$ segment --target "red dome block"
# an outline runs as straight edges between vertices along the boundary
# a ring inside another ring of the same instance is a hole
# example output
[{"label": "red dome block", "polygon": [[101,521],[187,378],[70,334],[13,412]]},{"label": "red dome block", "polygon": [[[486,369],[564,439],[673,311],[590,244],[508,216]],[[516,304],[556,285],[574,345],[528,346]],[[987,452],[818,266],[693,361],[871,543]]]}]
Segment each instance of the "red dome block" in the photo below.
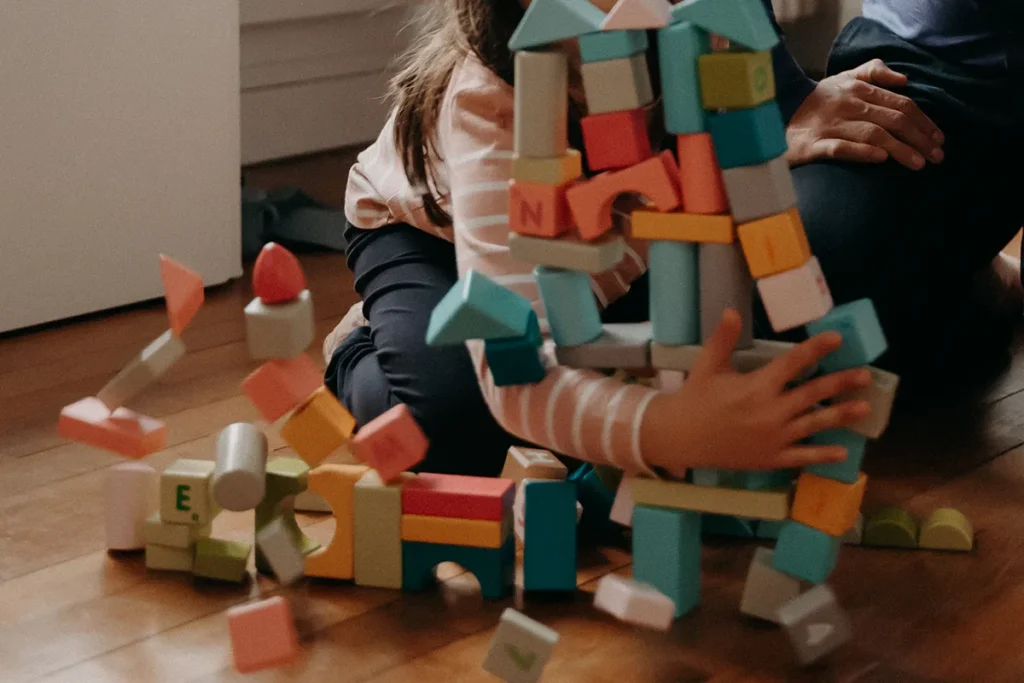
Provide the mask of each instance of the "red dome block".
[{"label": "red dome block", "polygon": [[276,243],[268,243],[261,251],[256,261],[253,274],[253,292],[266,304],[286,303],[295,300],[306,287],[305,275],[297,258],[287,249]]}]

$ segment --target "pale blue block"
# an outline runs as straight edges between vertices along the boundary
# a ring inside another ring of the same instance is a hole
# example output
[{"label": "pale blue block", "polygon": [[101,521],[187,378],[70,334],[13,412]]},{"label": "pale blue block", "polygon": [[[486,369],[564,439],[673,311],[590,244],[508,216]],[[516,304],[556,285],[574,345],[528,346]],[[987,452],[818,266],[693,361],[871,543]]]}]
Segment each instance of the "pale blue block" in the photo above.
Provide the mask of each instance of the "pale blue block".
[{"label": "pale blue block", "polygon": [[817,529],[789,520],[783,526],[779,534],[773,561],[774,569],[815,584],[825,582],[834,569],[842,541],[841,537],[832,537]]},{"label": "pale blue block", "polygon": [[706,113],[702,105],[698,61],[700,55],[711,53],[711,41],[709,33],[692,24],[684,22],[671,25],[659,30],[658,41],[659,59],[666,130],[675,135],[705,132],[707,124]]},{"label": "pale blue block", "polygon": [[708,128],[711,132],[715,149],[721,169],[726,169],[763,164],[784,154],[787,149],[785,127],[780,108],[774,100],[756,107],[729,111],[708,115]]},{"label": "pale blue block", "polygon": [[827,445],[842,446],[847,449],[848,456],[845,461],[836,463],[817,464],[806,467],[805,471],[810,472],[819,476],[847,483],[855,483],[859,476],[868,441],[867,437],[852,431],[840,429],[820,432],[811,437],[808,442],[815,445]]},{"label": "pale blue block", "polygon": [[542,381],[546,375],[546,369],[540,359],[539,351],[542,344],[542,338],[536,314],[531,310],[528,330],[524,336],[510,339],[490,340],[485,341],[485,355],[496,386],[508,386],[532,384]]},{"label": "pale blue block", "polygon": [[633,576],[635,580],[648,583],[673,600],[676,606],[676,617],[682,616],[698,605],[700,598],[701,574],[701,515],[694,512],[657,508],[638,505],[634,508],[633,525]]},{"label": "pale blue block", "polygon": [[576,539],[577,519],[576,515],[577,487],[573,481],[538,481],[534,480],[525,484],[525,536],[523,565],[524,577],[523,586],[525,591],[576,591],[577,546]]},{"label": "pale blue block", "polygon": [[471,339],[500,339],[520,337],[526,334],[532,308],[529,300],[515,292],[496,283],[477,271],[469,270],[449,291],[435,307],[431,314],[426,337],[427,343],[432,346],[457,345]]},{"label": "pale blue block", "polygon": [[649,244],[648,257],[650,312],[653,341],[669,345],[700,344],[700,282],[698,266],[698,245],[693,243],[670,241],[654,241]]},{"label": "pale blue block", "polygon": [[779,42],[779,38],[763,5],[761,0],[689,0],[674,6],[672,12],[672,22],[691,22],[709,33],[714,33],[727,38],[732,42],[754,51],[769,50]]},{"label": "pale blue block", "polygon": [[837,307],[818,320],[807,324],[806,329],[809,337],[829,331],[837,331],[842,337],[842,343],[839,349],[824,357],[820,362],[821,368],[826,374],[870,364],[883,354],[887,348],[887,341],[877,316],[873,302],[869,299],[860,299]]},{"label": "pale blue block", "polygon": [[646,31],[640,30],[616,30],[591,33],[580,36],[579,43],[581,59],[583,63],[606,61],[628,58],[647,50],[649,45]]},{"label": "pale blue block", "polygon": [[591,279],[587,273],[537,266],[534,273],[546,311],[552,337],[557,345],[573,346],[593,341],[601,335],[602,323],[596,301],[590,286]]},{"label": "pale blue block", "polygon": [[585,34],[599,31],[606,14],[587,0],[534,0],[510,39],[508,46],[511,51],[517,51],[540,47]]}]

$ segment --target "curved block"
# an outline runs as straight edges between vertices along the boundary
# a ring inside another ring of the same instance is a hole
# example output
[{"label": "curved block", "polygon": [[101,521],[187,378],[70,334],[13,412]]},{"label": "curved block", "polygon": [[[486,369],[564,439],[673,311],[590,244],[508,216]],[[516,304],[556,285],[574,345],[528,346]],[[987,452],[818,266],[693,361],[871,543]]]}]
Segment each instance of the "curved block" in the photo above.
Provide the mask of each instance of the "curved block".
[{"label": "curved block", "polygon": [[959,511],[952,508],[941,508],[936,510],[922,523],[919,538],[919,547],[929,549],[959,551],[969,552],[973,546],[974,533],[972,523]]},{"label": "curved block", "polygon": [[306,279],[299,261],[290,251],[278,244],[271,242],[264,246],[256,260],[252,278],[254,294],[265,304],[276,304],[289,302],[297,298],[302,291],[306,289]]},{"label": "curved block", "polygon": [[330,544],[306,556],[305,573],[308,576],[339,579],[352,579],[354,575],[354,491],[356,482],[364,475],[368,468],[364,466],[354,465],[326,464],[312,471],[308,478],[308,490],[319,494],[331,507],[335,522],[335,532]]},{"label": "curved block", "polygon": [[903,548],[913,549],[918,547],[918,523],[909,512],[901,508],[895,507],[889,507],[879,510],[866,521],[861,544],[868,546]]},{"label": "curved block", "polygon": [[662,594],[652,587],[642,583],[613,575],[606,575],[600,581],[594,597],[594,607],[606,612],[624,622],[663,631],[670,629],[675,617],[675,604],[670,598]]},{"label": "curved block", "polygon": [[489,600],[500,599],[512,594],[515,568],[515,538],[510,534],[501,548],[483,548],[402,541],[402,589],[412,591],[423,590],[435,581],[434,568],[442,562],[454,562],[474,574],[480,584],[483,597]]},{"label": "curved block", "polygon": [[[265,496],[255,510],[255,528],[257,532],[279,516],[286,529],[294,538],[295,544],[303,555],[307,555],[321,546],[304,534],[299,527],[294,515],[294,497],[307,489],[309,468],[302,460],[295,458],[277,458],[267,463],[266,473]],[[272,574],[272,567],[257,547],[256,560],[257,571],[264,574]]]}]

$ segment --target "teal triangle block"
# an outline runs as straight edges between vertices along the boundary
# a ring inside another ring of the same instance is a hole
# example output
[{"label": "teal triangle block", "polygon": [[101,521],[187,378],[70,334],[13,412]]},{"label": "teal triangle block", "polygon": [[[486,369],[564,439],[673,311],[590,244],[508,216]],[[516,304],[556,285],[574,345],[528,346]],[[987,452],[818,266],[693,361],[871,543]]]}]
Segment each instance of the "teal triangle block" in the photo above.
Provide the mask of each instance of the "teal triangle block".
[{"label": "teal triangle block", "polygon": [[563,40],[577,37],[584,34],[599,31],[606,14],[587,0],[533,0],[508,44],[509,50],[516,51],[540,47]]},{"label": "teal triangle block", "polygon": [[761,51],[770,49],[779,43],[779,38],[765,9],[760,0],[687,0],[673,7],[672,14],[672,23],[690,22],[704,30],[722,36],[751,50]]},{"label": "teal triangle block", "polygon": [[470,270],[449,291],[432,311],[426,336],[427,344],[433,346],[456,345],[472,339],[503,339],[522,336],[527,333],[532,307],[526,298],[498,284],[476,271]]}]

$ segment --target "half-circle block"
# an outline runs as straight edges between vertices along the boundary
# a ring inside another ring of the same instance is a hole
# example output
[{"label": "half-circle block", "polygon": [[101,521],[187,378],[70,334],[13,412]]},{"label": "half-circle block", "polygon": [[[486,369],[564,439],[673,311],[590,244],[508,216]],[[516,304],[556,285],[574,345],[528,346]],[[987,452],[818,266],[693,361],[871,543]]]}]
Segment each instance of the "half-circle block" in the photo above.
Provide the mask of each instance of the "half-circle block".
[{"label": "half-circle block", "polygon": [[508,46],[511,51],[518,51],[535,48],[600,30],[606,14],[586,0],[534,0],[510,39]]},{"label": "half-circle block", "polygon": [[657,29],[668,25],[671,17],[671,4],[666,0],[619,0],[605,18],[601,26],[601,31],[641,29]]},{"label": "half-circle block", "polygon": [[305,571],[306,576],[340,579],[352,579],[354,575],[354,491],[356,482],[364,475],[368,468],[360,465],[325,464],[312,471],[308,477],[308,490],[319,494],[331,507],[335,522],[335,532],[330,544],[306,556]]},{"label": "half-circle block", "polygon": [[751,50],[758,51],[769,50],[779,42],[779,38],[762,3],[758,0],[687,0],[672,7],[672,23],[690,22],[708,32],[722,36]]},{"label": "half-circle block", "polygon": [[[292,536],[296,545],[304,556],[318,549],[321,545],[301,532],[294,515],[294,497],[307,489],[309,467],[300,459],[283,457],[268,461],[266,468],[266,481],[264,498],[255,510],[255,528],[258,532],[275,519],[280,517],[283,525]],[[256,568],[261,573],[269,575],[273,573],[271,566],[257,547],[256,558]]]},{"label": "half-circle block", "polygon": [[862,538],[862,545],[869,546],[903,548],[913,549],[918,547],[918,523],[909,512],[901,508],[895,507],[887,507],[880,510],[867,519]]},{"label": "half-circle block", "polygon": [[969,552],[973,546],[974,533],[972,523],[959,511],[952,508],[941,508],[936,510],[922,523],[919,538],[919,547],[928,549],[960,551]]},{"label": "half-circle block", "polygon": [[271,242],[264,246],[257,258],[254,268],[252,281],[254,294],[266,304],[284,303],[296,299],[302,291],[306,289],[306,279],[299,260],[287,249],[278,244]]},{"label": "half-circle block", "polygon": [[502,599],[512,593],[515,567],[515,541],[511,534],[500,548],[485,548],[402,541],[402,589],[409,591],[423,590],[435,582],[434,567],[443,562],[454,562],[474,574],[480,584],[483,597],[489,600]]},{"label": "half-circle block", "polygon": [[204,299],[203,281],[199,274],[180,263],[164,255],[160,255],[161,275],[166,301],[170,325],[175,335],[180,335],[191,321],[203,303]]},{"label": "half-circle block", "polygon": [[649,199],[658,211],[667,212],[680,207],[679,169],[671,152],[666,150],[659,155],[623,170],[604,174],[570,188],[566,194],[570,208],[582,238],[589,240],[596,239],[612,228],[612,205],[618,196],[628,193],[637,193]]},{"label": "half-circle block", "polygon": [[472,339],[501,339],[521,337],[527,333],[531,308],[529,300],[519,294],[496,283],[477,271],[470,270],[454,285],[432,311],[426,336],[427,344],[433,346],[458,345]]}]

